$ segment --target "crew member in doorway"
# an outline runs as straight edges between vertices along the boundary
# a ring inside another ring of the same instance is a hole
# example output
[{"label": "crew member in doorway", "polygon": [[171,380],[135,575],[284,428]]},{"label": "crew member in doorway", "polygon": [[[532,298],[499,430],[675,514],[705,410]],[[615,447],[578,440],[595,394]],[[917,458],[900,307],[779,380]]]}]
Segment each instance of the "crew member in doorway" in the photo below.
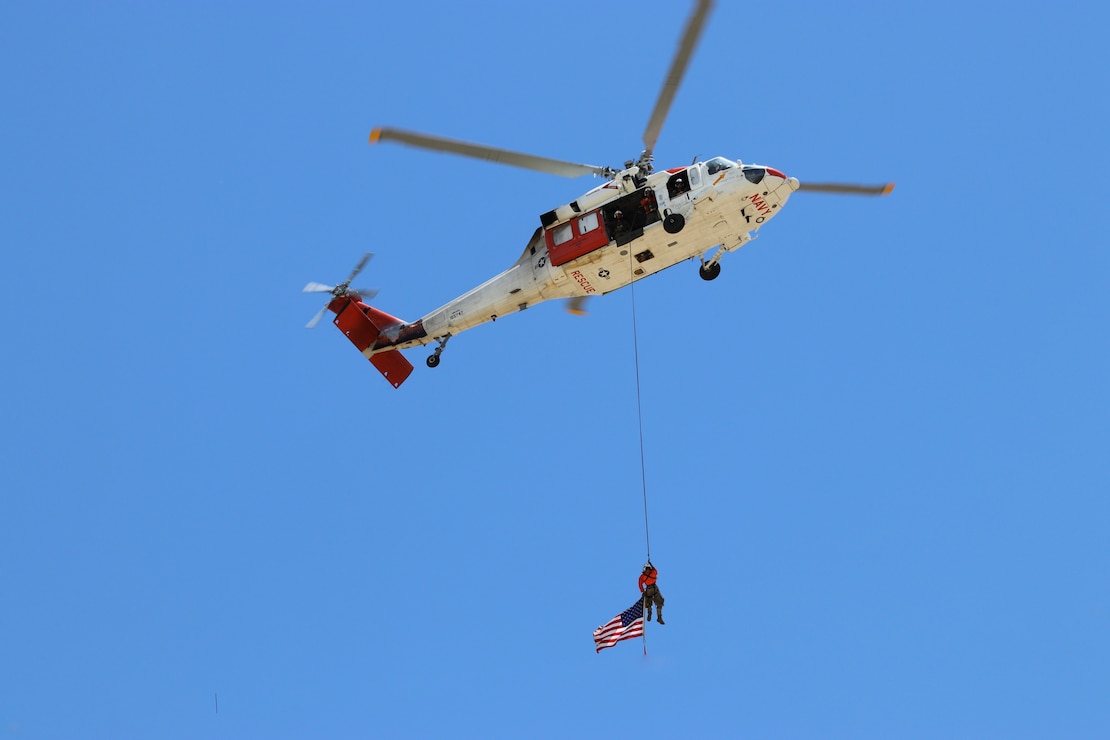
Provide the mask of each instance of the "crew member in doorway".
[{"label": "crew member in doorway", "polygon": [[621,210],[616,210],[613,215],[613,219],[614,233],[619,235],[624,233],[628,230],[628,226],[624,219],[624,216]]},{"label": "crew member in doorway", "polygon": [[643,571],[638,580],[638,585],[642,595],[647,620],[652,621],[652,603],[658,608],[658,624],[664,625],[662,610],[664,603],[664,598],[656,584],[658,572],[650,561],[643,566]]}]

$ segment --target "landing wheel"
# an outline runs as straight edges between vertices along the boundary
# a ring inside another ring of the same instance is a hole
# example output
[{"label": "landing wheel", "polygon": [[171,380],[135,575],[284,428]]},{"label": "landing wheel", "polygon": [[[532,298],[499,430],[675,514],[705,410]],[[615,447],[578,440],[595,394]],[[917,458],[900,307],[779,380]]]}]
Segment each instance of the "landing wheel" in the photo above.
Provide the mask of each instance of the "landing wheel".
[{"label": "landing wheel", "polygon": [[429,368],[436,368],[440,363],[440,357],[451,335],[449,334],[441,338],[434,352],[434,353],[426,359],[426,363]]},{"label": "landing wheel", "polygon": [[663,222],[663,226],[666,232],[672,234],[676,234],[684,228],[685,222],[684,217],[680,214],[671,213],[664,218]]},{"label": "landing wheel", "polygon": [[721,271],[720,263],[704,264],[699,269],[699,275],[703,280],[710,281],[718,277]]}]

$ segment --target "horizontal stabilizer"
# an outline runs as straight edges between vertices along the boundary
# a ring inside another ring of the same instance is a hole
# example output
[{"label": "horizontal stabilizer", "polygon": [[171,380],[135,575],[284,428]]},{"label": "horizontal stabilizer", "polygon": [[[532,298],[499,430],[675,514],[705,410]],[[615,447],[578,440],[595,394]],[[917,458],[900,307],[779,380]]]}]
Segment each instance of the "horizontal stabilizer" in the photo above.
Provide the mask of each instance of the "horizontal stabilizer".
[{"label": "horizontal stabilizer", "polygon": [[384,352],[380,352],[371,356],[370,361],[394,388],[398,388],[409,376],[413,371],[413,366],[397,349]]}]

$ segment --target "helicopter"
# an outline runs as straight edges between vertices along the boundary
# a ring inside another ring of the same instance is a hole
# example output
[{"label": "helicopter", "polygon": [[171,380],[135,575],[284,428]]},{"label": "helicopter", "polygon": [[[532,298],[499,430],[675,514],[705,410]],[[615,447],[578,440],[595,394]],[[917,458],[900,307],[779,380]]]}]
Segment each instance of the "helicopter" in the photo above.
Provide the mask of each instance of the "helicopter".
[{"label": "helicopter", "polygon": [[368,305],[376,292],[348,287],[372,256],[366,253],[345,282],[332,286],[310,281],[303,292],[331,294],[329,300],[307,327],[312,329],[328,311],[335,313],[334,324],[396,389],[414,370],[400,350],[432,344],[437,345],[425,364],[437,368],[448,341],[459,333],[551,299],[569,299],[568,310],[581,315],[587,298],[606,294],[679,263],[697,258],[700,278],[713,281],[721,272],[720,258],[755,239],[760,229],[780,212],[792,194],[799,191],[860,195],[888,195],[894,184],[804,183],[772,167],[717,157],[657,172],[653,165],[653,151],[673,101],[711,11],[713,0],[696,0],[642,137],[644,148],[638,158],[616,168],[565,161],[388,127],[373,128],[369,144],[390,142],[573,178],[592,174],[606,181],[574,200],[539,215],[540,223],[517,261],[505,271],[411,323]]}]

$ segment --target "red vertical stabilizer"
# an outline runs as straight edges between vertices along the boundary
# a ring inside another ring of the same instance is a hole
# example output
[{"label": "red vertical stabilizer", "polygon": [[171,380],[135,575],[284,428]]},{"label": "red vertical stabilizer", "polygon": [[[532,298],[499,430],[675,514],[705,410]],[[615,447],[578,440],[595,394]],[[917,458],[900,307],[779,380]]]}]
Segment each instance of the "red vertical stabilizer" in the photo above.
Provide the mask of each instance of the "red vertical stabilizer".
[{"label": "red vertical stabilizer", "polygon": [[[348,297],[335,300],[331,307],[337,313],[334,323],[362,353],[373,347],[381,331],[387,327],[404,323],[399,319]],[[413,371],[413,365],[397,350],[389,350],[369,356],[370,361],[394,388],[399,387]],[[335,305],[341,303],[346,305]]]}]

